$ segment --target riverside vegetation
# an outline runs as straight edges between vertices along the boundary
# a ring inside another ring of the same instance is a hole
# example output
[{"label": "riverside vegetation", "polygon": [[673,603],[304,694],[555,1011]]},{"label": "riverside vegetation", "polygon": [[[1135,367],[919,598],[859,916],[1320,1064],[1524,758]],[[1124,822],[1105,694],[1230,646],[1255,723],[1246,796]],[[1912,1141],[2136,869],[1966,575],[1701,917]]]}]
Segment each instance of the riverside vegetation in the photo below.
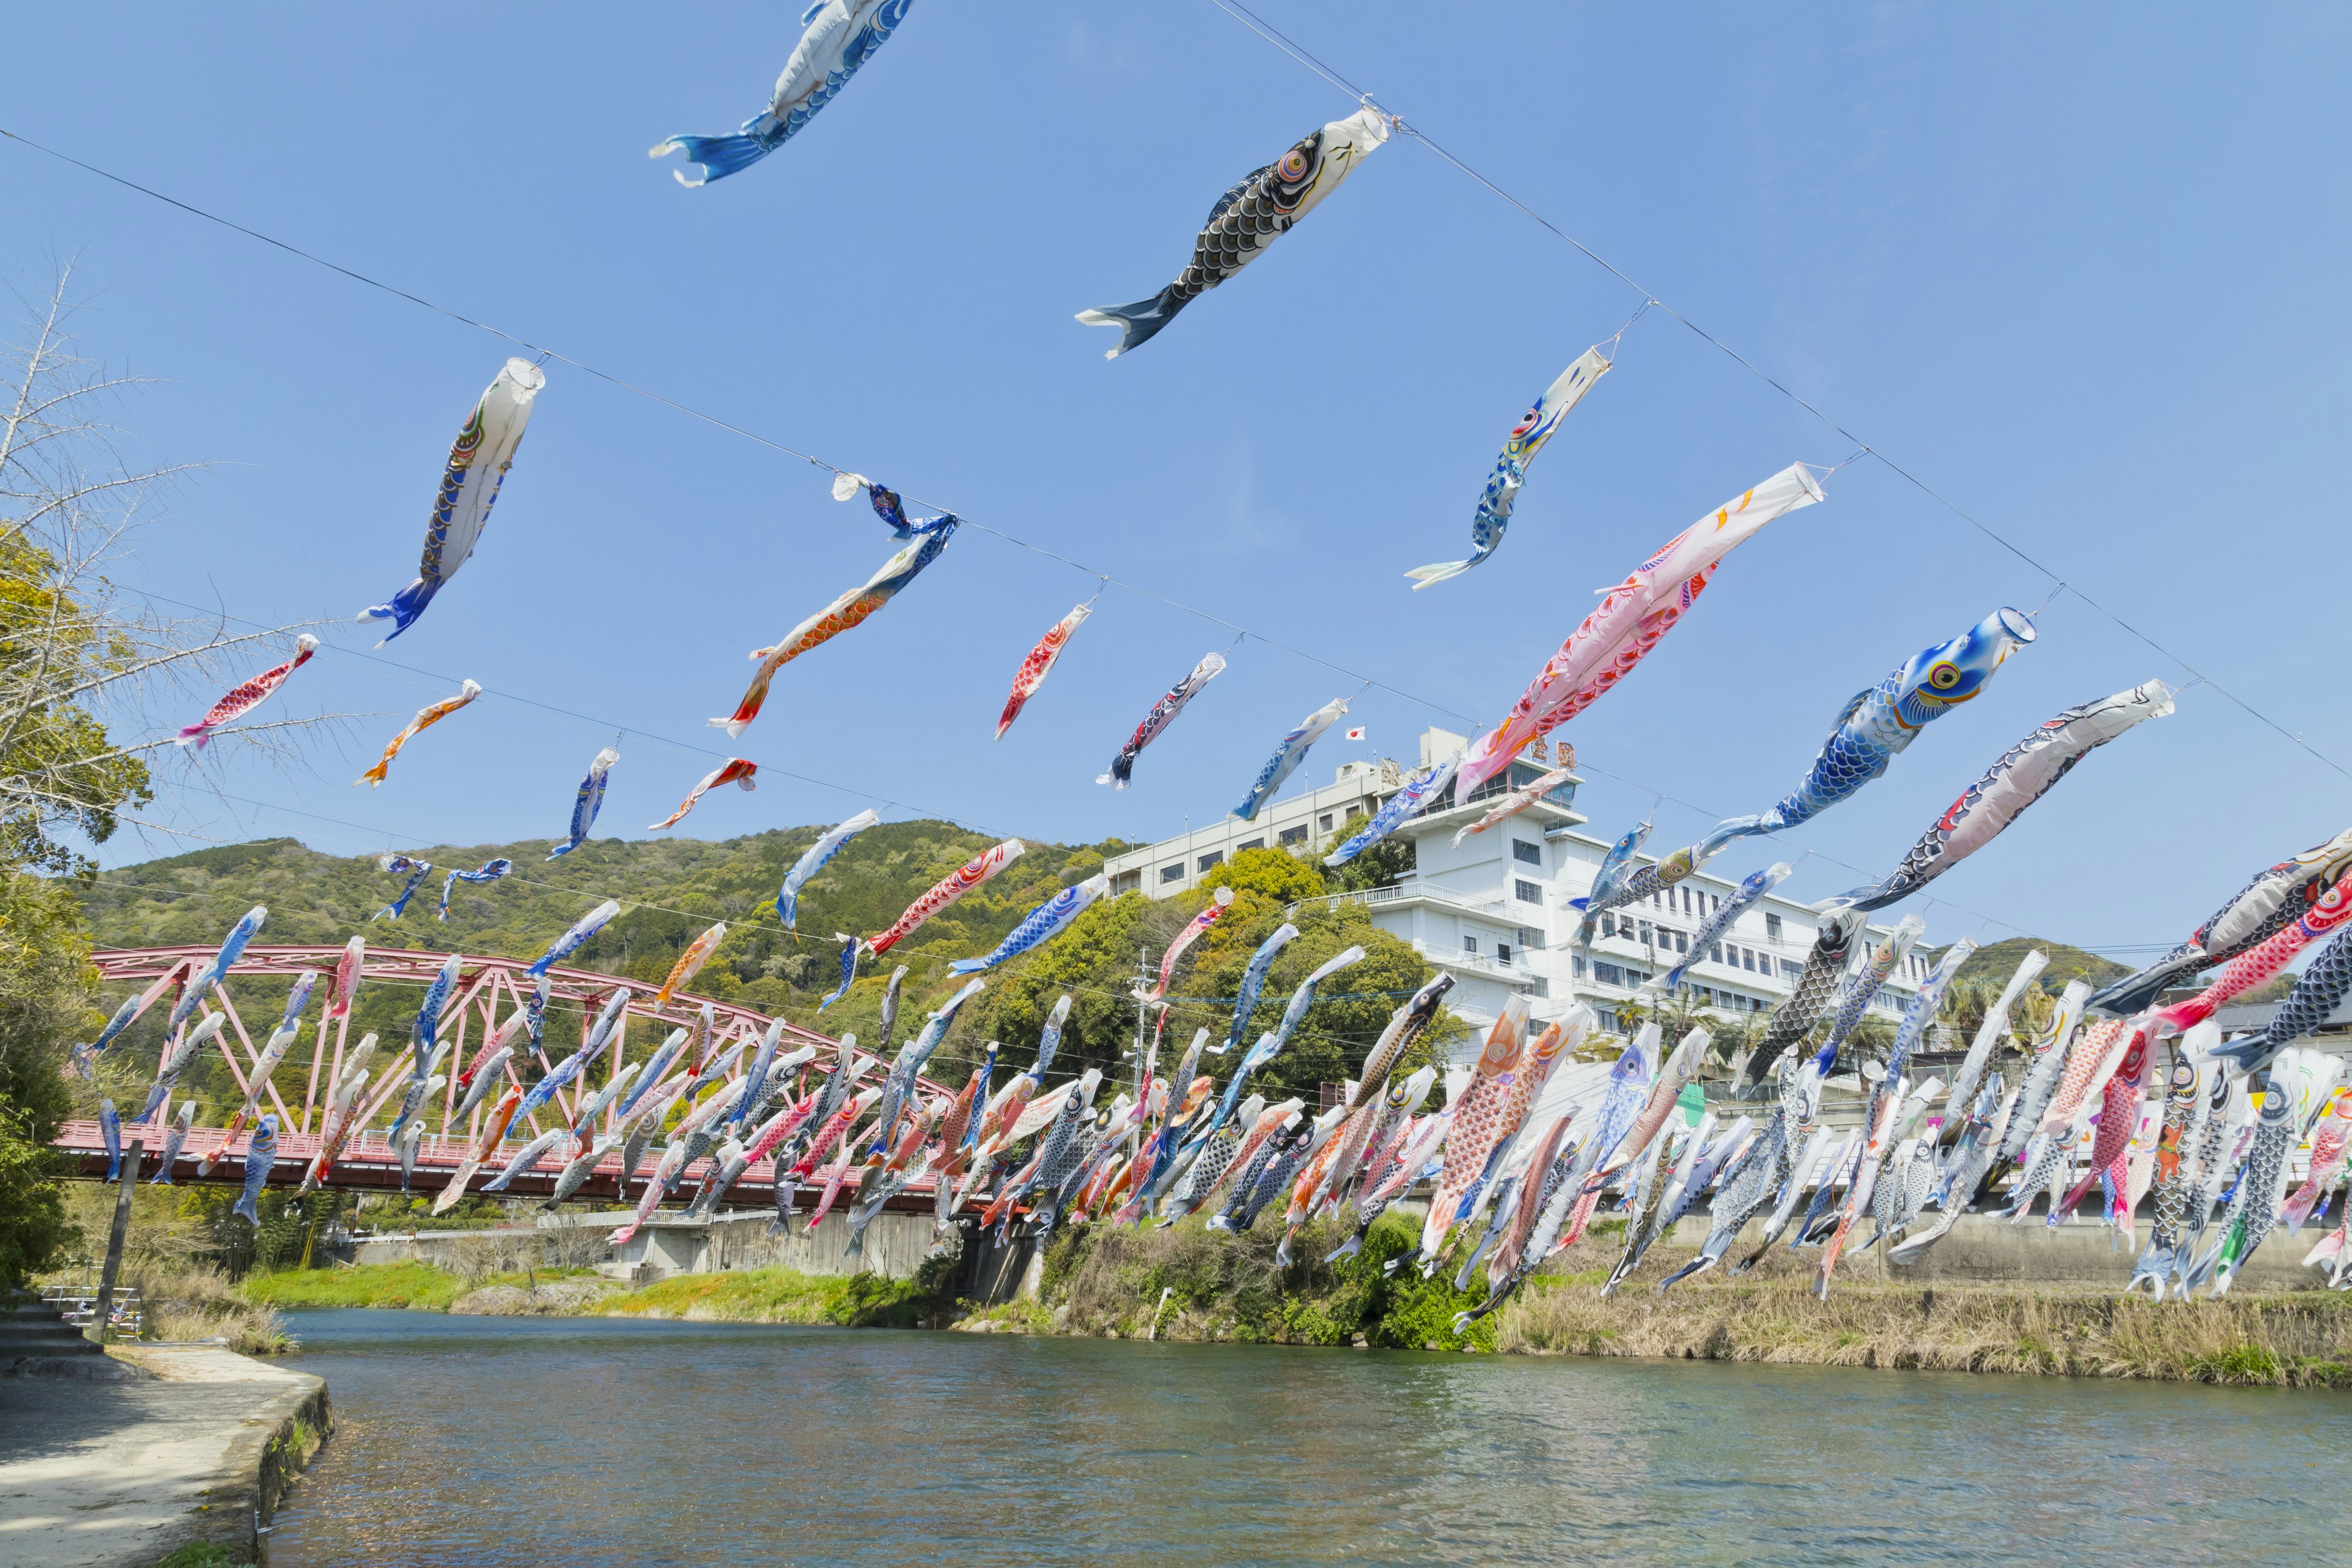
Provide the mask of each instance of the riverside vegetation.
[{"label": "riverside vegetation", "polygon": [[2233,1294],[2221,1300],[2158,1303],[2105,1290],[2053,1287],[1909,1287],[1850,1278],[1824,1302],[1811,1294],[1811,1257],[1782,1252],[1736,1280],[1695,1280],[1661,1298],[1654,1284],[1688,1254],[1662,1247],[1611,1298],[1599,1292],[1621,1245],[1621,1223],[1605,1218],[1496,1314],[1456,1334],[1453,1319],[1482,1297],[1408,1267],[1388,1275],[1381,1266],[1413,1245],[1417,1222],[1393,1215],[1374,1225],[1358,1258],[1320,1262],[1346,1234],[1324,1224],[1301,1229],[1290,1268],[1275,1265],[1273,1234],[1213,1235],[1192,1218],[1168,1228],[1078,1227],[1055,1237],[1042,1264],[1037,1297],[984,1308],[954,1300],[947,1261],[913,1279],[807,1275],[776,1268],[678,1276],[635,1290],[575,1268],[546,1267],[468,1274],[416,1262],[253,1275],[242,1290],[253,1309],[370,1307],[517,1315],[612,1316],[1123,1338],[1549,1355],[1596,1355],[2181,1381],[2242,1385],[2352,1389],[2352,1299],[2324,1291]]}]

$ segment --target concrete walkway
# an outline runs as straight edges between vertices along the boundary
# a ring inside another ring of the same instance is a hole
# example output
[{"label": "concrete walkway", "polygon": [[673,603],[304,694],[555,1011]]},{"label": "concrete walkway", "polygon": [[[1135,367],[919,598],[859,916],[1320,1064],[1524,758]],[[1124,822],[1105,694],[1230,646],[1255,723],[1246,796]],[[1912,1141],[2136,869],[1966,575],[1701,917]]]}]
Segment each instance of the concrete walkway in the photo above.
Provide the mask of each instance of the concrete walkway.
[{"label": "concrete walkway", "polygon": [[[212,1346],[127,1348],[121,1353],[154,1375],[120,1382],[35,1378],[0,1378],[0,1564],[7,1568],[142,1568],[192,1541],[211,1541],[255,1555],[257,1508],[266,1521],[289,1470],[299,1469],[326,1426],[324,1384],[315,1376],[289,1372]],[[309,1441],[289,1442],[299,1418]]]}]

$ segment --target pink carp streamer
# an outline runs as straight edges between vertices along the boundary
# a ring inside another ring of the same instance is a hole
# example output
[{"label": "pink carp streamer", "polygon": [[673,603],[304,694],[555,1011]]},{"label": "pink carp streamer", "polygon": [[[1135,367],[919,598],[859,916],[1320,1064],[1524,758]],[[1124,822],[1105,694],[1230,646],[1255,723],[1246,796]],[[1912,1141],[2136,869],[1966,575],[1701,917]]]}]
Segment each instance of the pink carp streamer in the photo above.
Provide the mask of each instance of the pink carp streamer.
[{"label": "pink carp streamer", "polygon": [[1706,516],[1679,534],[1615,585],[1540,671],[1501,725],[1474,742],[1457,776],[1456,799],[1464,799],[1528,746],[1599,700],[1637,665],[1695,602],[1729,551],[1788,511],[1823,500],[1822,488],[1801,465],[1793,465]]},{"label": "pink carp streamer", "polygon": [[756,774],[758,764],[746,759],[732,758],[700,781],[668,817],[649,826],[648,831],[658,831],[673,826],[686,816],[709,789],[731,782],[746,792],[757,789]]},{"label": "pink carp streamer", "polygon": [[2166,1027],[2182,1032],[2210,1016],[2221,1005],[2278,974],[2303,948],[2352,919],[2352,874],[2348,874],[2327,889],[2308,910],[2291,924],[2229,962],[2210,984],[2196,996],[2161,1010],[2157,1015]]},{"label": "pink carp streamer", "polygon": [[996,845],[971,858],[915,900],[887,931],[867,942],[868,952],[878,957],[940,911],[994,877],[1024,854],[1026,847],[1016,837]]},{"label": "pink carp streamer", "polygon": [[996,739],[1000,741],[1045,679],[1078,626],[1091,615],[1094,602],[1090,600],[1077,605],[1049,629],[1024,658],[1015,675],[996,731]]},{"label": "pink carp streamer", "polygon": [[1155,984],[1144,1000],[1148,1003],[1158,1002],[1167,994],[1176,963],[1197,940],[1232,907],[1234,896],[1231,888],[1218,888],[1214,894],[1212,902],[1192,920],[1165,950]]},{"label": "pink carp streamer", "polygon": [[262,704],[282,687],[292,672],[311,659],[320,645],[317,637],[306,633],[299,636],[294,658],[252,677],[226,693],[198,722],[179,730],[175,743],[204,749],[214,731]]},{"label": "pink carp streamer", "polygon": [[420,710],[407,726],[385,747],[378,763],[364,773],[355,784],[364,782],[379,787],[387,775],[390,764],[408,742],[426,729],[477,700],[483,689],[474,679],[465,679],[457,695]]}]

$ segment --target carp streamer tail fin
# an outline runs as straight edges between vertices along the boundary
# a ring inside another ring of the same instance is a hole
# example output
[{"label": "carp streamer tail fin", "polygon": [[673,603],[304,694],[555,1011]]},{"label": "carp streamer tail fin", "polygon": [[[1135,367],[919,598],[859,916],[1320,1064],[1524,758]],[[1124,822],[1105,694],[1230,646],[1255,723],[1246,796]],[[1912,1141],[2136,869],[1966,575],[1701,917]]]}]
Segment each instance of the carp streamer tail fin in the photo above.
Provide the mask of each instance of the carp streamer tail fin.
[{"label": "carp streamer tail fin", "polygon": [[675,177],[687,188],[694,188],[740,172],[767,156],[774,145],[755,135],[740,133],[717,137],[677,135],[648,150],[648,158],[660,158],[674,151],[684,151],[688,161],[702,167],[702,178],[689,179],[682,170],[673,170]]},{"label": "carp streamer tail fin", "polygon": [[1703,861],[1712,857],[1737,838],[1772,831],[1772,825],[1765,815],[1753,815],[1725,819],[1706,834],[1693,852],[1694,861]]},{"label": "carp streamer tail fin", "polygon": [[1150,299],[1127,305],[1087,310],[1077,313],[1075,320],[1089,326],[1114,326],[1123,331],[1120,344],[1108,352],[1105,358],[1114,358],[1143,343],[1162,330],[1188,301],[1175,297],[1172,285]]},{"label": "carp streamer tail fin", "polygon": [[428,582],[421,576],[401,590],[388,602],[368,607],[354,617],[359,620],[391,619],[395,626],[376,646],[380,647],[404,632],[424,611],[437,592],[440,584]]}]

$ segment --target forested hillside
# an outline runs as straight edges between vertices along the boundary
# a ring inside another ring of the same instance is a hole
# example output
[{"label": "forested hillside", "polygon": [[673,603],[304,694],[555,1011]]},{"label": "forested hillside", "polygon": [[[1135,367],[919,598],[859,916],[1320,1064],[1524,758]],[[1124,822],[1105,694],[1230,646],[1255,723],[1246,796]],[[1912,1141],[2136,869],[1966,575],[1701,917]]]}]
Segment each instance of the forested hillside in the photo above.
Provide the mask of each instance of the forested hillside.
[{"label": "forested hillside", "polygon": [[[1084,847],[1034,843],[1009,868],[922,927],[878,963],[868,957],[849,996],[820,1015],[816,1004],[839,983],[839,931],[867,936],[886,929],[913,899],[992,841],[941,822],[886,823],[853,837],[801,894],[796,932],[783,930],[773,903],[783,876],[823,829],[804,826],[722,841],[596,839],[550,863],[548,840],[423,850],[436,868],[398,919],[373,919],[406,880],[364,858],[330,857],[281,838],[176,856],[103,873],[82,894],[95,945],[106,948],[215,942],[254,903],[270,910],[257,942],[340,944],[356,932],[373,946],[530,959],[603,898],[619,899],[625,911],[567,962],[656,985],[688,942],[718,920],[729,923],[726,940],[689,988],[874,1045],[884,986],[895,965],[908,966],[897,1035],[903,1040],[962,983],[947,972],[950,961],[986,952],[1053,892],[1099,869],[1118,841]],[[1305,1095],[1353,1071],[1399,999],[1423,983],[1430,969],[1411,947],[1372,928],[1360,904],[1316,904],[1328,887],[1318,867],[1276,851],[1246,852],[1222,871],[1238,893],[1234,906],[1193,949],[1173,987],[1162,1057],[1168,1067],[1199,1026],[1225,1038],[1247,958],[1287,917],[1301,931],[1272,969],[1242,1044],[1275,1025],[1291,991],[1308,971],[1352,943],[1366,947],[1366,960],[1334,977],[1263,1083]],[[1046,1013],[1064,992],[1074,999],[1062,1048],[1067,1065],[1118,1069],[1138,1027],[1132,981],[1206,900],[1206,890],[1163,902],[1134,894],[1096,904],[1053,942],[990,973],[929,1069],[956,1080],[992,1038],[1013,1065],[1030,1061]],[[382,984],[363,989],[353,1024],[404,1041],[415,993]],[[516,865],[501,880],[454,888],[446,922],[436,918],[443,877],[503,856]],[[121,1060],[153,1063],[161,1010],[125,1037]],[[236,992],[250,1021],[278,1005],[285,983],[249,982]],[[549,1039],[563,1038],[565,1024],[551,1019]]]}]

